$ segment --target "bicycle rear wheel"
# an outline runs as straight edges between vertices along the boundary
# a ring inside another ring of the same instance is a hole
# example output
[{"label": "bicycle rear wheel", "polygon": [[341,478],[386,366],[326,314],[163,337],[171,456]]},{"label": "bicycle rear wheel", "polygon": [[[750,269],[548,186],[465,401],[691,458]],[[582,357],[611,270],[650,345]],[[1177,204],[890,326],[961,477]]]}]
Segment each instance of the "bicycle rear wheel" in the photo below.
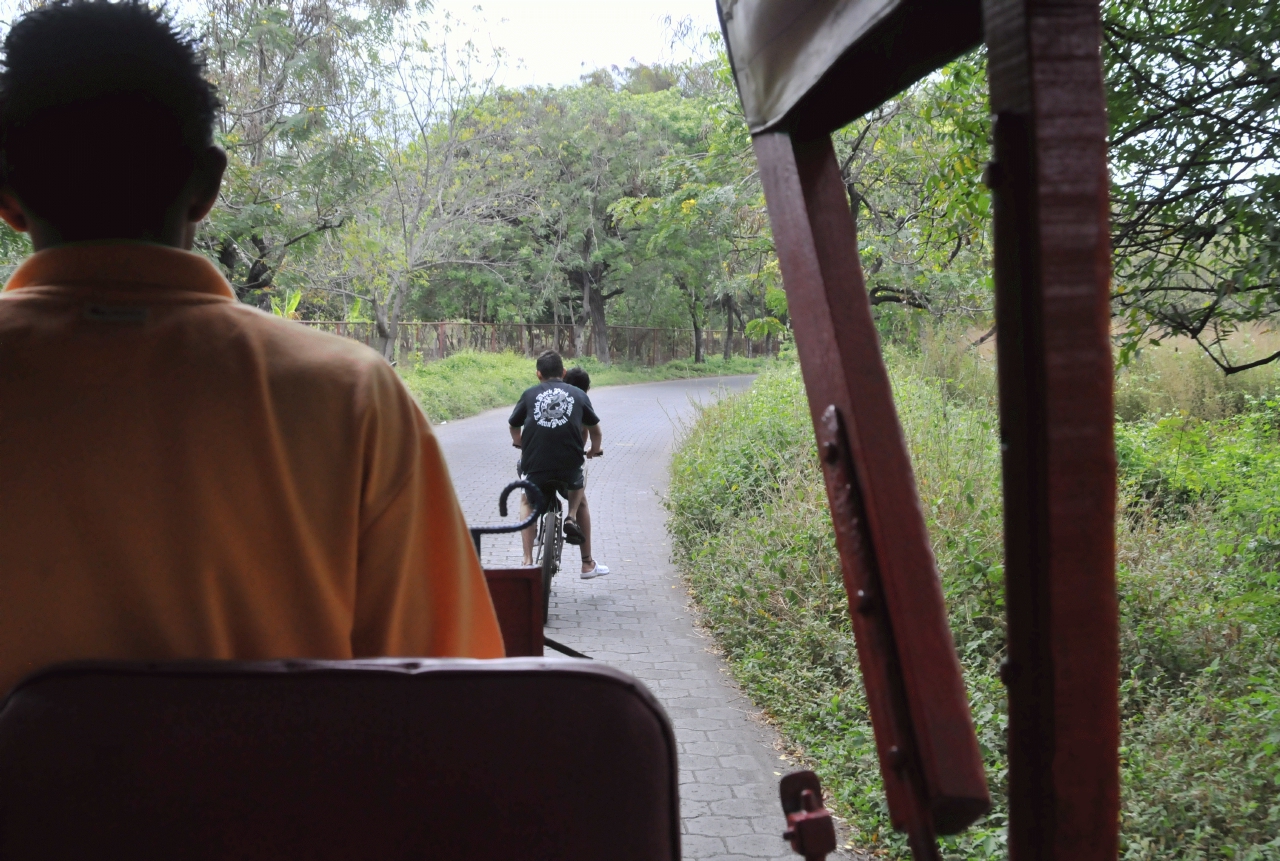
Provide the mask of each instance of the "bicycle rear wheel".
[{"label": "bicycle rear wheel", "polygon": [[548,620],[552,578],[558,571],[563,540],[561,529],[561,511],[558,504],[548,509],[543,518],[541,529],[542,535],[542,542],[540,563],[543,589],[543,621],[545,626]]}]

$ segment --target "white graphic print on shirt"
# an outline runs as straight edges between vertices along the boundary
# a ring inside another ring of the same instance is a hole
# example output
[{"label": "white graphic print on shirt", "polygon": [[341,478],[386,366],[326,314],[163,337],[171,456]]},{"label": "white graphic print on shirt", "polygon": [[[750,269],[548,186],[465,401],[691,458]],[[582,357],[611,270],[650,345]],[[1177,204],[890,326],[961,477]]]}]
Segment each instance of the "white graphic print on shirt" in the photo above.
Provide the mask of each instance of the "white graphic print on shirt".
[{"label": "white graphic print on shirt", "polygon": [[534,419],[541,427],[554,428],[567,424],[572,414],[575,399],[565,391],[557,388],[551,388],[537,395],[534,406]]}]

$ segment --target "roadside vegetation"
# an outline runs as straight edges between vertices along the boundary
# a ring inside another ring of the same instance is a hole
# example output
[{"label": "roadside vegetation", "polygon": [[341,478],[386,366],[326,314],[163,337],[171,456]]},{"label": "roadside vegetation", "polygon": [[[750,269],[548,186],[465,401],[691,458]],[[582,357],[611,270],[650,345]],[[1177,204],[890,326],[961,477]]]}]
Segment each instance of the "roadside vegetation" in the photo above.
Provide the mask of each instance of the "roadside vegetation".
[{"label": "roadside vegetation", "polygon": [[[1122,652],[1123,850],[1124,859],[1280,859],[1280,373],[1273,365],[1225,378],[1199,350],[1168,346],[1146,351],[1117,376],[1117,440],[1122,486],[1117,530]],[[893,857],[908,857],[903,839],[890,831],[818,462],[798,367],[781,365],[764,374],[749,392],[703,410],[675,455],[668,505],[675,551],[704,616],[744,689],[773,718],[793,751],[819,771],[857,846]],[[1004,651],[1000,482],[994,364],[961,339],[924,336],[885,347],[939,567],[996,807],[983,823],[944,845],[949,858],[1005,858],[1005,700],[996,672]]]},{"label": "roadside vegetation", "polygon": [[[409,388],[432,422],[458,419],[500,406],[511,406],[525,389],[536,383],[533,359],[514,353],[484,353],[467,351],[430,363],[402,362],[397,368]],[[770,366],[772,361],[765,358],[732,357],[727,361],[719,357],[710,357],[700,364],[686,359],[655,366],[616,363],[605,365],[592,358],[566,360],[566,367],[582,366],[590,375],[593,389],[604,386],[712,376],[726,376],[758,373]]]}]

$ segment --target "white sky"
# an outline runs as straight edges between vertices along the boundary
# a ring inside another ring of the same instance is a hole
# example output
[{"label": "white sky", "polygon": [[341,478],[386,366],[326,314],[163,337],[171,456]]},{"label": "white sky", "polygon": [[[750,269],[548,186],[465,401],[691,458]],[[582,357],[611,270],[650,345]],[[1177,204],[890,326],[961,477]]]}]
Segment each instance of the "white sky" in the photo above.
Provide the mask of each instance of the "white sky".
[{"label": "white sky", "polygon": [[[515,88],[526,85],[555,86],[579,83],[579,75],[604,67],[630,65],[632,59],[648,64],[688,59],[689,48],[671,45],[671,34],[664,19],[692,20],[694,32],[719,31],[715,0],[435,0],[433,18],[447,12],[460,22],[453,33],[473,37],[480,48],[496,47],[506,50],[506,66],[497,83]],[[0,0],[0,20],[7,21],[15,14],[18,0]],[[185,0],[170,0],[170,7],[186,8]]]},{"label": "white sky", "polygon": [[632,58],[644,64],[686,59],[689,50],[670,46],[671,38],[663,19],[692,19],[695,31],[718,30],[715,0],[435,0],[436,14],[445,11],[476,31],[477,44],[486,48],[483,38],[507,52],[507,67],[498,82],[507,86],[576,84],[580,75],[602,67],[630,65]]}]

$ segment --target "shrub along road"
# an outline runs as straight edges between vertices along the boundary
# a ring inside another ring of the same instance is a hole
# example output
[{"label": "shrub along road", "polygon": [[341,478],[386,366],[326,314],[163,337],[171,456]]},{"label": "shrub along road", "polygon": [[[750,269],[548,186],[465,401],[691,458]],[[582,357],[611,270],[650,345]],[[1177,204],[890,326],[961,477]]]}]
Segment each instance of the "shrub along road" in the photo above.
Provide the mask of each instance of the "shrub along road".
[{"label": "shrub along road", "polygon": [[[750,385],[751,377],[729,377],[596,389],[590,395],[602,422],[605,456],[588,464],[587,495],[593,513],[593,555],[613,570],[609,576],[585,582],[577,577],[578,550],[566,546],[564,568],[555,581],[548,634],[559,641],[642,679],[664,704],[676,730],[679,747],[684,857],[702,859],[795,858],[780,837],[785,825],[777,798],[777,773],[789,770],[779,753],[777,735],[759,720],[757,711],[730,680],[724,663],[710,651],[711,640],[694,627],[685,585],[672,565],[661,498],[667,486],[670,455],[680,423],[693,419],[693,400],[711,401],[718,391],[741,391]],[[514,475],[516,456],[505,427],[507,408],[436,427],[468,523],[497,524],[497,496]],[[520,563],[518,536],[487,536],[484,545],[484,563],[492,568]]]}]

